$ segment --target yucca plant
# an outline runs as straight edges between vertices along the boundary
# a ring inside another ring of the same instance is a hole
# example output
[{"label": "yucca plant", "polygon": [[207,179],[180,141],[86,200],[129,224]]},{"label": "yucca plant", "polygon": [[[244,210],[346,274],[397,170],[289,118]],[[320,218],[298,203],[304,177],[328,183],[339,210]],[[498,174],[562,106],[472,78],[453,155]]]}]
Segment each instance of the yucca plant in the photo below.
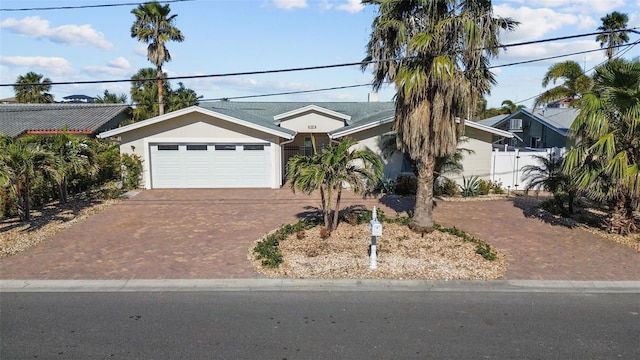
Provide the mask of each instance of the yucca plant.
[{"label": "yucca plant", "polygon": [[478,196],[479,194],[480,179],[474,175],[469,178],[463,177],[463,185],[459,185],[460,187],[462,197],[469,197]]}]

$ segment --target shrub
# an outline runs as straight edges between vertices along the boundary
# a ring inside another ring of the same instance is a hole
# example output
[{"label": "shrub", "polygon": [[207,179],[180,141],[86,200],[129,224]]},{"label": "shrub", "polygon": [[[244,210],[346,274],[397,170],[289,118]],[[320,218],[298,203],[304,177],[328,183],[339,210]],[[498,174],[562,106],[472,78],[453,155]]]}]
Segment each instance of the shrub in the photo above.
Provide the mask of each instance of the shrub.
[{"label": "shrub", "polygon": [[137,189],[140,185],[141,176],[142,172],[142,163],[140,157],[137,155],[121,154],[121,161],[123,173],[123,187],[126,189]]},{"label": "shrub", "polygon": [[478,181],[478,194],[481,195],[487,195],[489,194],[492,187],[492,185],[491,181],[482,179]]},{"label": "shrub", "polygon": [[450,228],[444,227],[438,224],[434,224],[434,228],[439,231],[451,234],[457,236],[461,238],[465,241],[470,242],[476,244],[476,253],[480,255],[487,260],[493,261],[497,258],[497,254],[495,250],[488,244],[482,240],[478,239],[455,227]]},{"label": "shrub", "polygon": [[417,178],[412,175],[400,175],[396,180],[395,189],[395,193],[399,195],[415,195],[417,191]]},{"label": "shrub", "polygon": [[480,181],[477,176],[474,175],[469,178],[468,179],[463,176],[463,185],[460,186],[461,193],[463,197],[469,197],[478,196],[479,194],[479,183]]},{"label": "shrub", "polygon": [[503,188],[502,187],[502,183],[501,183],[497,181],[492,181],[491,184],[491,191],[495,194],[504,194],[505,192]]},{"label": "shrub", "polygon": [[448,178],[439,178],[434,188],[434,196],[454,196],[458,195],[458,187],[455,181]]},{"label": "shrub", "polygon": [[391,194],[395,192],[396,182],[396,180],[385,177],[380,180],[379,181],[375,188],[374,192],[382,194]]},{"label": "shrub", "polygon": [[265,236],[265,238],[259,241],[253,250],[256,254],[256,259],[262,259],[261,264],[264,266],[275,268],[281,264],[283,260],[282,253],[280,252],[279,243],[284,240],[290,235],[296,233],[309,229],[317,225],[319,222],[319,218],[307,218],[296,222],[298,223],[284,225],[274,232]]},{"label": "shrub", "polygon": [[102,184],[114,180],[121,180],[120,152],[118,144],[112,143],[107,143],[103,141],[96,141],[90,145],[95,147],[96,157],[95,161],[98,169],[95,180],[97,184]]}]

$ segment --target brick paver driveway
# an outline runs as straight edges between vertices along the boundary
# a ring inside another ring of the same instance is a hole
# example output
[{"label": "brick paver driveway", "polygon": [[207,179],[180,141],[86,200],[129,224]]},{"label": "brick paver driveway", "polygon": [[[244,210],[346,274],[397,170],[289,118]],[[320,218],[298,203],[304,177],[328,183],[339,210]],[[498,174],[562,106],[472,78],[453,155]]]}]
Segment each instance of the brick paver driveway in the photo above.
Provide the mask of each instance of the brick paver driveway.
[{"label": "brick paver driveway", "polygon": [[[136,196],[76,224],[33,248],[0,261],[0,279],[174,279],[255,278],[261,276],[251,268],[247,259],[248,249],[254,240],[282,224],[292,222],[318,204],[318,198],[293,193],[288,189],[272,190],[262,189],[145,190]],[[573,280],[640,280],[640,254],[629,248],[607,241],[582,230],[549,225],[538,220],[524,217],[521,210],[508,200],[465,202],[439,202],[435,212],[436,221],[448,226],[456,226],[487,241],[507,254],[509,261],[508,279]],[[411,206],[407,201],[386,199],[382,202],[347,195],[342,203],[354,205],[381,206],[388,215]]]}]

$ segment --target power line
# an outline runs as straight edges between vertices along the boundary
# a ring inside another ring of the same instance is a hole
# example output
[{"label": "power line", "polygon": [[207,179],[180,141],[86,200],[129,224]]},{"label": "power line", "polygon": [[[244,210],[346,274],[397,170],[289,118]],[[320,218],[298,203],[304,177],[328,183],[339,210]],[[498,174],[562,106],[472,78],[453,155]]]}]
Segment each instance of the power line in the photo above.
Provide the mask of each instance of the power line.
[{"label": "power line", "polygon": [[[587,50],[583,51],[575,52],[567,54],[564,54],[541,58],[534,59],[511,63],[501,65],[489,66],[488,69],[506,67],[525,64],[529,63],[542,61],[559,58],[577,55],[594,52],[603,51],[599,48],[597,49]],[[621,45],[618,47],[632,47],[639,42],[633,42],[635,43]]]},{"label": "power line", "polygon": [[[379,61],[356,62],[326,65],[292,68],[257,71],[253,71],[229,73],[214,74],[165,77],[164,80],[181,80],[188,79],[211,78],[250,75],[256,75],[302,71],[335,68],[339,67],[360,66],[363,64],[368,64],[383,61],[395,61],[398,59],[387,59]],[[135,81],[139,82],[152,81],[156,81],[156,78],[152,78],[134,79],[131,78],[127,79],[105,80],[72,81],[60,82],[51,82],[47,85],[68,85],[91,84],[117,83],[124,82],[131,82]],[[506,67],[541,61],[557,58],[582,54],[592,52],[601,51],[601,49],[594,49],[585,51],[570,53],[549,57],[541,58],[506,64],[491,66],[489,68],[497,68]],[[42,85],[36,83],[22,84],[14,83],[8,84],[0,84],[0,87],[13,86],[19,86]],[[628,47],[636,43],[622,45],[619,47]]]},{"label": "power line", "polygon": [[[629,44],[626,44],[618,46],[618,48],[626,47],[627,48],[620,52],[615,55],[616,58],[619,58],[634,47],[635,46],[639,44],[640,44],[640,40]],[[519,101],[516,101],[515,104],[519,104],[535,99],[544,93],[545,92],[542,92],[530,97]],[[609,60],[605,60],[591,67],[590,69],[583,71],[583,75],[606,63]],[[602,51],[602,49],[598,49],[596,50],[591,50],[594,51]]]},{"label": "power line", "polygon": [[[148,1],[144,2],[128,3],[106,4],[87,5],[69,6],[46,7],[32,8],[0,8],[0,11],[14,12],[21,11],[29,11],[62,10],[76,9],[93,8],[118,7],[123,6],[130,6],[135,5],[146,4],[150,2]],[[158,1],[161,3],[174,3],[179,2],[196,1],[194,0],[166,0],[164,1]]]},{"label": "power line", "polygon": [[[370,64],[378,62],[396,61],[399,59],[385,59],[383,60],[354,62],[337,64],[293,68],[253,71],[239,72],[216,74],[196,75],[165,77],[164,80],[181,80],[188,79],[211,78],[236,76],[257,75],[303,71],[355,66],[361,66],[365,64]],[[115,83],[124,82],[131,82],[133,79],[116,79],[114,80],[100,80],[78,81],[50,82],[49,85],[70,85],[93,84]],[[503,45],[502,47],[510,47],[527,45],[555,41],[559,39],[574,38],[588,36],[605,32],[580,34],[557,38],[544,39]],[[41,85],[39,84],[26,84],[6,83],[0,85],[1,87],[21,85],[25,86],[34,85]],[[527,63],[546,60],[556,57],[547,58],[530,60],[522,63]],[[517,65],[513,64],[498,65],[490,68],[496,68]],[[135,81],[149,81],[158,80],[155,78],[150,78],[146,79],[138,79]],[[558,56],[557,57],[570,56],[586,52],[579,52]],[[192,0],[180,0],[183,1],[194,1]],[[632,28],[627,30],[637,29]]]}]

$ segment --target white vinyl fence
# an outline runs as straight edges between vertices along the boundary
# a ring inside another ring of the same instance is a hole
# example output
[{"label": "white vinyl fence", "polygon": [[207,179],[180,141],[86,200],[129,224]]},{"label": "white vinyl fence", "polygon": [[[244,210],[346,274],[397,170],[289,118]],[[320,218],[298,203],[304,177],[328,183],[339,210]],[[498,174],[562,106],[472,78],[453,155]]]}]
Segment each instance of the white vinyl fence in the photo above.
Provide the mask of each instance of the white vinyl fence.
[{"label": "white vinyl fence", "polygon": [[512,190],[524,190],[527,184],[523,182],[522,177],[523,175],[522,168],[528,165],[540,165],[538,160],[533,156],[542,156],[553,157],[564,156],[565,152],[565,148],[529,149],[521,149],[505,147],[503,148],[494,148],[492,155],[491,172],[490,179],[501,184],[503,189]]}]

